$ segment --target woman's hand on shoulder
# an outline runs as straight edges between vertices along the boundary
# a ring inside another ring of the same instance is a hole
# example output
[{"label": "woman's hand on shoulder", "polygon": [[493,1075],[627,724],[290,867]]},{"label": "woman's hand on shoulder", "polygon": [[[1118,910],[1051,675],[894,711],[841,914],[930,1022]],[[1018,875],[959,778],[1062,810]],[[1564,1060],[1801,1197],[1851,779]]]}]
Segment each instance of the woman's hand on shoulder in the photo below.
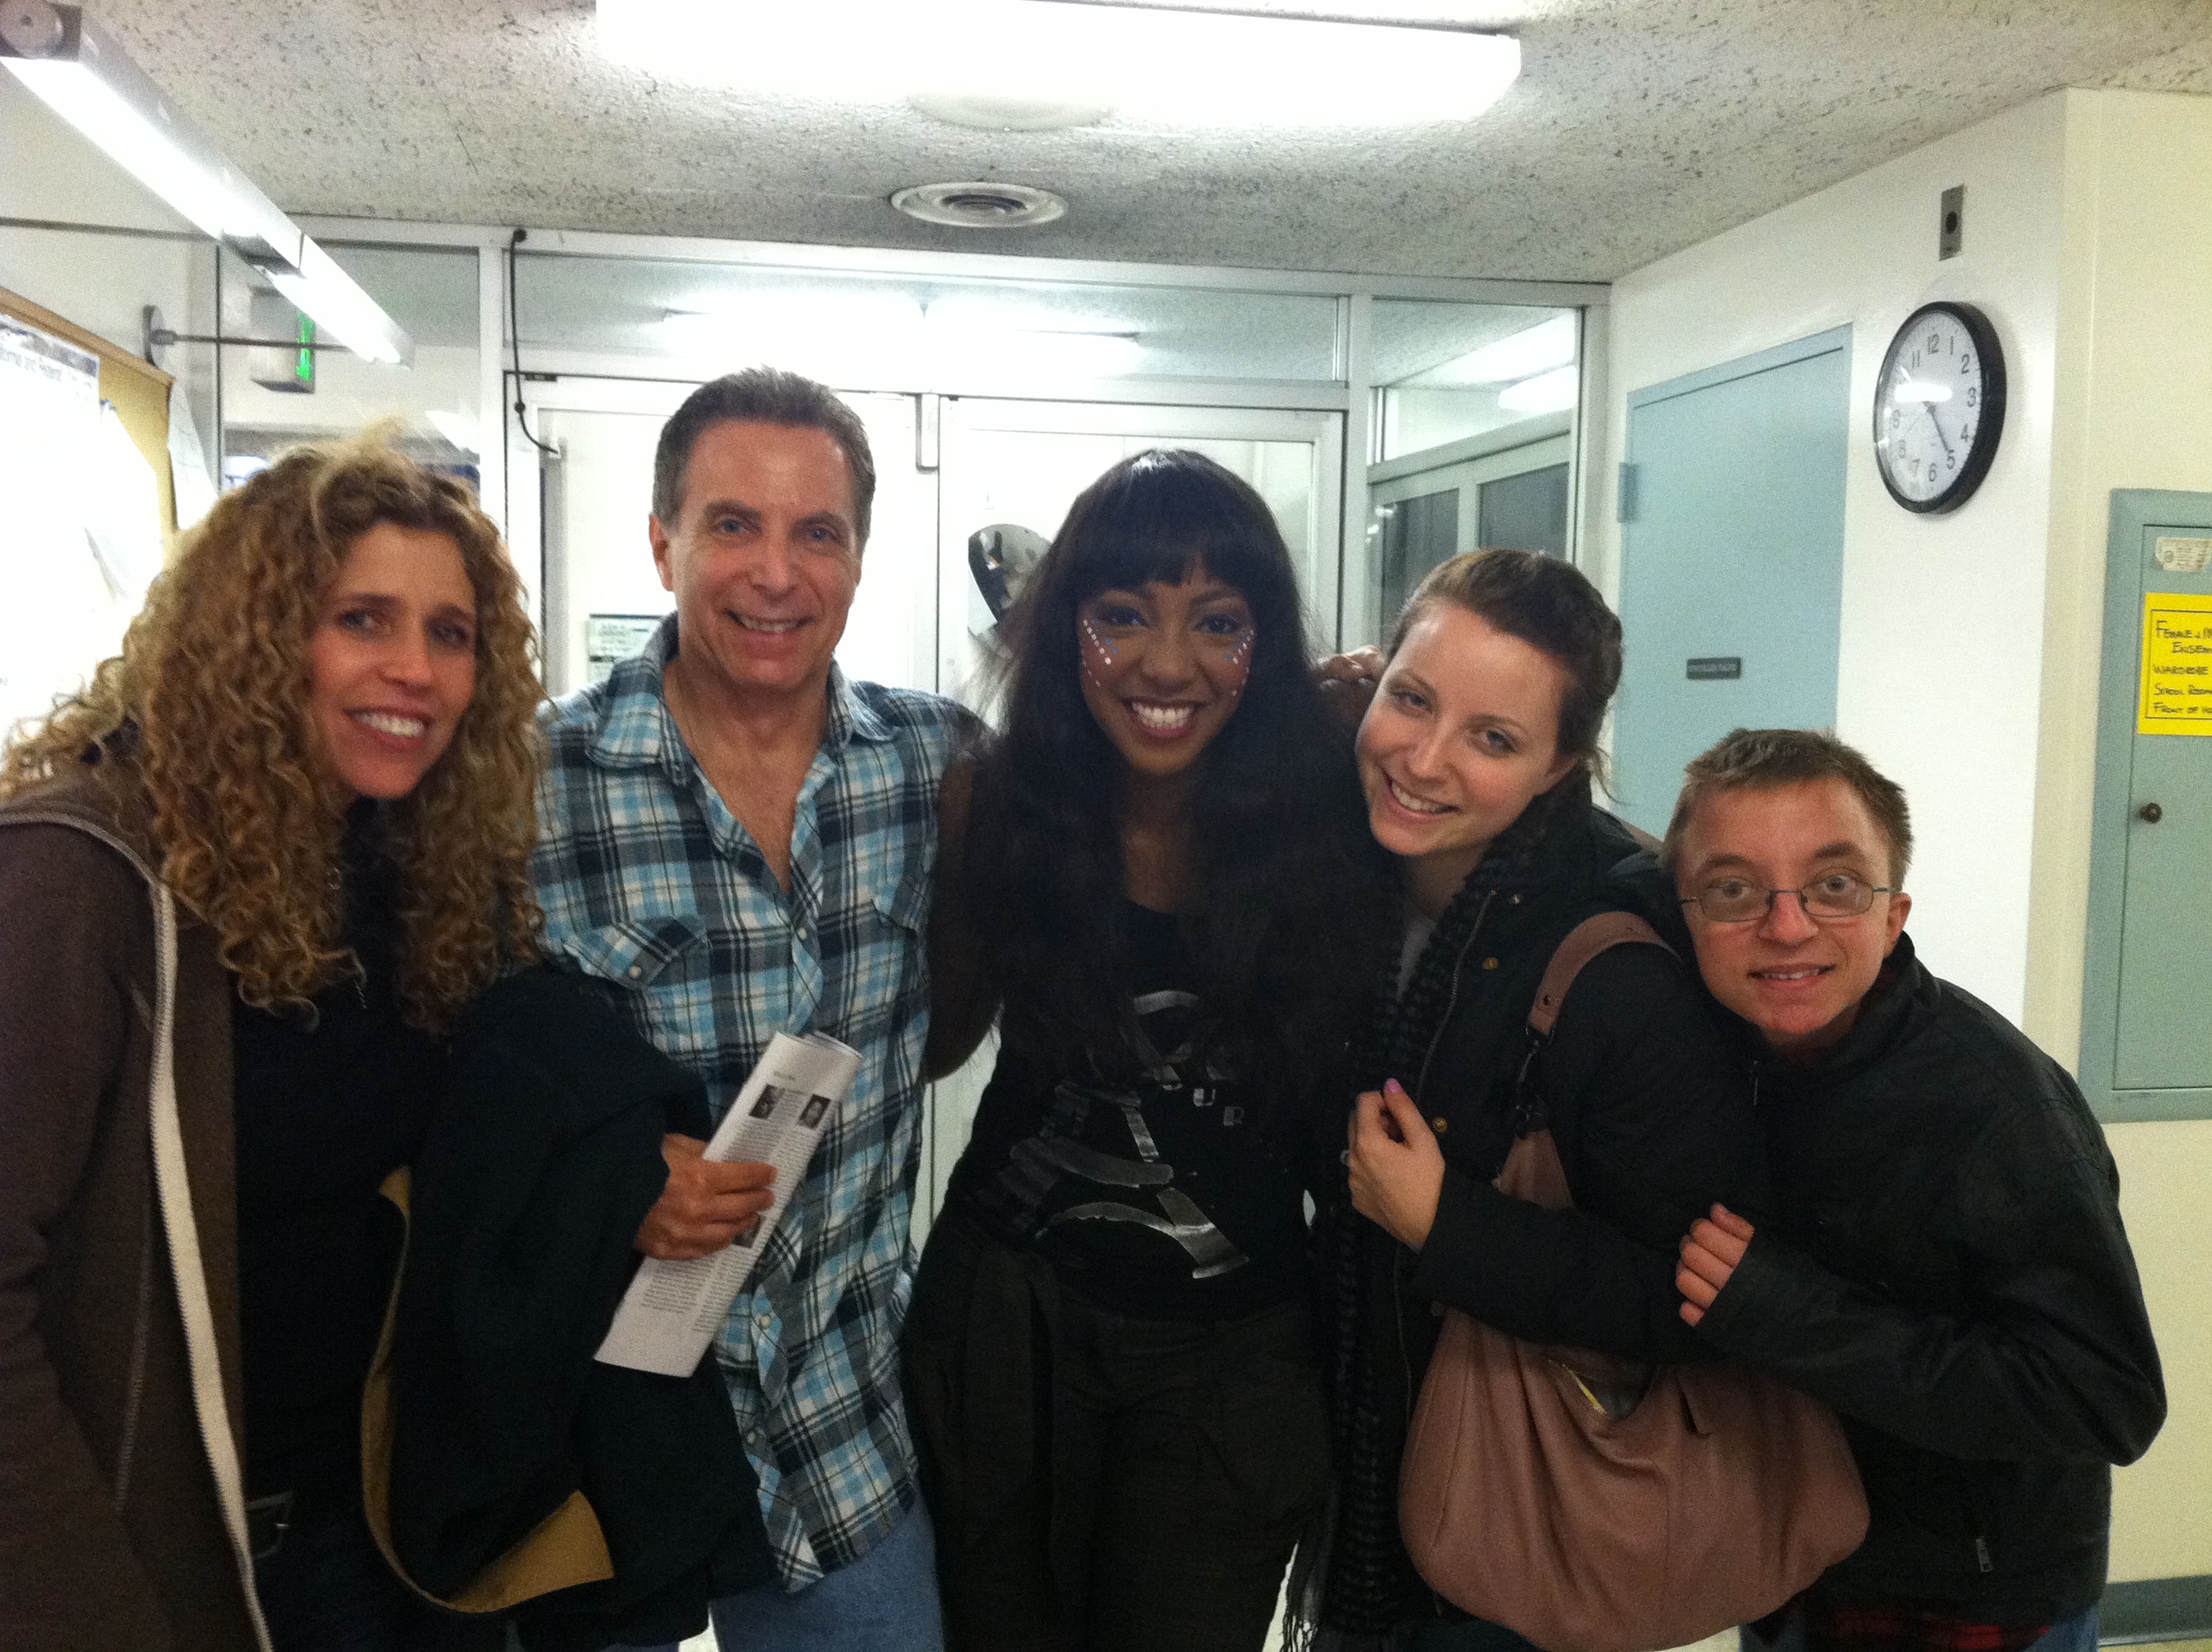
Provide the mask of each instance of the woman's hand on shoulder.
[{"label": "woman's hand on shoulder", "polygon": [[1325,701],[1346,730],[1357,730],[1372,699],[1386,664],[1380,648],[1370,644],[1345,653],[1325,656],[1316,662],[1315,672]]},{"label": "woman's hand on shoulder", "polygon": [[1444,1161],[1434,1133],[1409,1096],[1392,1079],[1382,1091],[1363,1092],[1350,1118],[1347,1163],[1353,1208],[1416,1252],[1424,1246],[1435,1220],[1443,1183]]}]

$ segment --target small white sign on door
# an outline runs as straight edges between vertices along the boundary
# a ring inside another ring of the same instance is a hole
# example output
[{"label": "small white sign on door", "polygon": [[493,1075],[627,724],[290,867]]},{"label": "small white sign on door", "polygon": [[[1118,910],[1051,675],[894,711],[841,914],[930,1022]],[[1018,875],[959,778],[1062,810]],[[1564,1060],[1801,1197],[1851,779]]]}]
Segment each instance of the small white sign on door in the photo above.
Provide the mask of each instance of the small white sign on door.
[{"label": "small white sign on door", "polygon": [[641,653],[664,616],[657,615],[619,615],[592,614],[586,623],[587,682],[602,682],[610,675],[614,663]]}]

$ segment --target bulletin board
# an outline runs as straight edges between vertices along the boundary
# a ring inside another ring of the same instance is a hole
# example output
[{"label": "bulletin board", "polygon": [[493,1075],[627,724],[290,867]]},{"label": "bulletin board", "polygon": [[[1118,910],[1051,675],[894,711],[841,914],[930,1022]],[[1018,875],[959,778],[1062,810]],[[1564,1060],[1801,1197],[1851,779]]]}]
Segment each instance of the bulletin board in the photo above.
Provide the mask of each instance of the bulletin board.
[{"label": "bulletin board", "polygon": [[76,692],[98,665],[120,650],[127,627],[164,563],[175,519],[174,488],[167,444],[170,376],[19,295],[0,292],[0,738],[51,713],[59,697]]},{"label": "bulletin board", "polygon": [[106,339],[5,288],[0,287],[0,313],[63,339],[99,356],[99,394],[114,406],[133,442],[152,468],[160,490],[163,534],[167,538],[177,531],[174,489],[168,449],[168,405],[173,376]]}]

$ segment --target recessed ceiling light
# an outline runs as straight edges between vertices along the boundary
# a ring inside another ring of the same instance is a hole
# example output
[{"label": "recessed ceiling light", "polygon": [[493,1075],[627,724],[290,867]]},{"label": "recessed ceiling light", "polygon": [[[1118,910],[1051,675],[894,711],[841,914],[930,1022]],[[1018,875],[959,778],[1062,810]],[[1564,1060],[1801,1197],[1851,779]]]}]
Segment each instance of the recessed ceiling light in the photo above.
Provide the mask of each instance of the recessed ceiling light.
[{"label": "recessed ceiling light", "polygon": [[598,0],[599,36],[608,57],[680,81],[743,88],[763,96],[866,105],[913,100],[926,111],[1029,108],[1103,112],[1126,121],[1180,127],[1367,127],[1471,119],[1493,103],[1520,73],[1521,47],[1513,38],[1455,27],[1423,27],[1048,0],[826,0],[780,8],[731,5],[727,0]]},{"label": "recessed ceiling light", "polygon": [[969,181],[918,185],[901,190],[890,197],[890,203],[903,214],[927,222],[966,228],[998,228],[1031,226],[1055,221],[1065,215],[1067,204],[1062,197],[1046,191],[1018,185]]}]

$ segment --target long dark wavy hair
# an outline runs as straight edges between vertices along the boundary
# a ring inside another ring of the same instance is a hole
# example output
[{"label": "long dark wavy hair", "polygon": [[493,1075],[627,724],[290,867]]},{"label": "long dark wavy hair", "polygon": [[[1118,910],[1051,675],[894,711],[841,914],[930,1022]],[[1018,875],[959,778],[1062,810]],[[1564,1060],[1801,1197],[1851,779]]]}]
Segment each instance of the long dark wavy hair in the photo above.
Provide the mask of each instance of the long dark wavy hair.
[{"label": "long dark wavy hair", "polygon": [[1102,591],[1182,581],[1199,568],[1242,592],[1255,621],[1250,676],[1238,707],[1204,752],[1190,807],[1191,900],[1182,918],[1200,976],[1200,1048],[1224,1071],[1257,1081],[1255,1103],[1302,1088],[1338,1060],[1392,904],[1390,871],[1367,830],[1346,732],[1332,718],[1315,680],[1292,563],[1267,504],[1249,484],[1196,452],[1153,449],[1116,464],[1081,495],[1006,622],[1007,708],[1005,732],[978,762],[965,888],[991,978],[1004,995],[1003,1040],[1016,1057],[1060,1067],[1090,1060],[1109,1068],[1133,1060],[1135,1028],[1126,984],[1125,871],[1116,801],[1127,766],[1083,698],[1078,646],[1079,606]]}]

